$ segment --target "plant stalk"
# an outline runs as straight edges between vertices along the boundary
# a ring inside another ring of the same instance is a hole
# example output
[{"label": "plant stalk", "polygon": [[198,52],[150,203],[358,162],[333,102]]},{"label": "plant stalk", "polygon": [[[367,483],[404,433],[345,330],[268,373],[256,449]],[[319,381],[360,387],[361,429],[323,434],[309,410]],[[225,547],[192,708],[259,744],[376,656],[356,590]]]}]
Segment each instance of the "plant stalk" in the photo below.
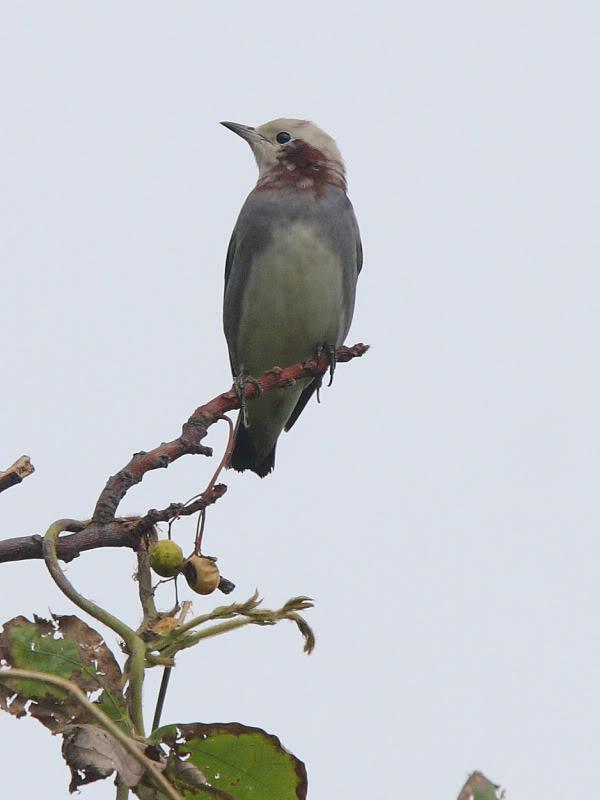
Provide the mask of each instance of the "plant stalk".
[{"label": "plant stalk", "polygon": [[126,784],[118,782],[117,785],[116,796],[116,800],[126,800],[129,796],[129,788]]},{"label": "plant stalk", "polygon": [[56,543],[61,532],[74,523],[74,520],[64,519],[52,524],[45,535],[43,542],[43,553],[46,565],[53,579],[61,591],[81,609],[110,628],[123,639],[129,652],[128,667],[130,690],[130,711],[136,734],[145,736],[144,729],[142,697],[145,663],[145,644],[141,637],[122,621],[80,594],[69,581],[60,567],[57,556]]},{"label": "plant stalk", "polygon": [[172,667],[165,667],[163,671],[161,682],[157,699],[156,707],[153,719],[151,731],[154,732],[159,726],[165,699],[172,670]]},{"label": "plant stalk", "polygon": [[70,693],[88,712],[106,730],[144,767],[154,781],[171,800],[184,800],[162,774],[153,761],[144,754],[136,742],[125,734],[98,706],[91,702],[77,685],[68,680],[55,675],[29,670],[11,668],[0,670],[0,675],[9,678],[17,678],[35,680],[55,685]]}]

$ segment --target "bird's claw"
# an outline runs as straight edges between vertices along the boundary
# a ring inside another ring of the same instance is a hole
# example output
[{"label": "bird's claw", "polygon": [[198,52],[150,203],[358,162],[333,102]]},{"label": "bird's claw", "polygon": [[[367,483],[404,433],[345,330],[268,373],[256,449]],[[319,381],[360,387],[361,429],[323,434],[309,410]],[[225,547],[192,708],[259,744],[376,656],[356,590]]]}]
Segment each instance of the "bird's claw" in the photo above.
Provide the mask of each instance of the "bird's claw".
[{"label": "bird's claw", "polygon": [[329,377],[328,388],[332,385],[337,362],[336,353],[336,349],[333,345],[328,345],[327,347],[329,362]]},{"label": "bird's claw", "polygon": [[234,378],[234,386],[240,402],[241,421],[244,428],[249,428],[249,423],[247,409],[247,402],[245,394],[245,385],[248,381],[255,387],[258,398],[262,394],[262,390],[259,381],[243,372],[242,372]]},{"label": "bird's claw", "polygon": [[[332,386],[335,369],[337,364],[336,351],[336,347],[326,343],[317,346],[316,353],[316,359],[319,359],[323,352],[327,353],[329,365],[329,378],[328,387]],[[320,402],[318,393],[321,386],[321,382],[317,390],[317,401]]]}]

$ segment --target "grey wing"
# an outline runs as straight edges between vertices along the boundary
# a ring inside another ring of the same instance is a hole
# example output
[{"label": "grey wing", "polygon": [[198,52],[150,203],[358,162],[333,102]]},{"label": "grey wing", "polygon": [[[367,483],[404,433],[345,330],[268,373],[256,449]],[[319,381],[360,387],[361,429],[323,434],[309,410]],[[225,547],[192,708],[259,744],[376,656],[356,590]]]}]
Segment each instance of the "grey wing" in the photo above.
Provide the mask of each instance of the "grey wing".
[{"label": "grey wing", "polygon": [[359,231],[357,225],[356,230],[356,246],[357,268],[357,276],[359,275],[362,269],[363,265],[363,251],[361,239]]},{"label": "grey wing", "polygon": [[290,430],[297,420],[314,393],[321,384],[321,378],[313,380],[302,392],[295,407],[284,428],[286,432]]},{"label": "grey wing", "polygon": [[240,313],[248,272],[253,256],[261,250],[269,240],[270,230],[271,209],[265,206],[270,199],[252,191],[241,210],[230,240],[226,258],[223,315],[224,330],[228,345],[233,374],[237,374],[236,369],[240,366],[237,362],[237,336],[239,331]]},{"label": "grey wing", "polygon": [[236,230],[234,229],[229,242],[226,258],[224,279],[225,281],[225,290],[227,286],[234,258],[236,245],[235,238],[236,240]]},{"label": "grey wing", "polygon": [[[234,229],[229,242],[226,258],[224,281],[224,288],[226,292],[229,279],[234,259],[236,244],[236,230]],[[235,379],[236,376],[236,370],[232,359],[231,350],[228,340],[229,357],[231,370]],[[227,339],[227,307],[224,303],[224,324],[226,336]]]}]

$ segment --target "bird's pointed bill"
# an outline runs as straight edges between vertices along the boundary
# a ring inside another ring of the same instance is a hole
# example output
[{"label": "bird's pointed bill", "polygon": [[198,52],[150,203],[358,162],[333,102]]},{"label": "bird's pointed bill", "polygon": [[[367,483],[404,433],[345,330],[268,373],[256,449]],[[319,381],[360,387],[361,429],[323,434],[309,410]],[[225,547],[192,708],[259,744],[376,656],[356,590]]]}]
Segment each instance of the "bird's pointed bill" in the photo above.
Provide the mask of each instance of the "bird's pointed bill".
[{"label": "bird's pointed bill", "polygon": [[238,135],[245,140],[250,143],[254,141],[263,141],[266,139],[261,134],[257,132],[255,128],[239,123],[227,121],[222,121],[220,124]]}]

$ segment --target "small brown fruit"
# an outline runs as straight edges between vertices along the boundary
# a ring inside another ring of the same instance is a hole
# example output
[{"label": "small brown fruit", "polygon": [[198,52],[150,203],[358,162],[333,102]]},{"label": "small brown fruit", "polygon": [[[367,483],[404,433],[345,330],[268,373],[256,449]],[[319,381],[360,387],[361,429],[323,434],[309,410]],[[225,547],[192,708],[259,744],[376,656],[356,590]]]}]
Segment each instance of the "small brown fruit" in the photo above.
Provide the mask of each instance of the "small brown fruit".
[{"label": "small brown fruit", "polygon": [[180,570],[184,562],[183,553],[179,545],[175,542],[171,540],[161,540],[152,545],[150,549],[150,564],[152,568],[159,576],[167,578],[175,576]]},{"label": "small brown fruit", "polygon": [[191,589],[197,593],[204,595],[212,593],[218,587],[220,579],[220,574],[215,562],[213,559],[206,557],[193,555],[184,564],[182,571]]}]

